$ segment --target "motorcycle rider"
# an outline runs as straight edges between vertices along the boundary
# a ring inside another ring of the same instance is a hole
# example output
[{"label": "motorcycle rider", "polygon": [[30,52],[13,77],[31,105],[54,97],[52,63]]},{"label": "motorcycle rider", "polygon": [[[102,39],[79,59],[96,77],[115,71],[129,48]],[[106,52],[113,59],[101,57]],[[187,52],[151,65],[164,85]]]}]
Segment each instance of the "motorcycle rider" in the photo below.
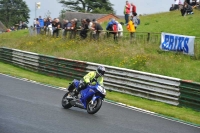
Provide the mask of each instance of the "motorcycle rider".
[{"label": "motorcycle rider", "polygon": [[85,89],[87,86],[88,85],[96,85],[96,81],[97,82],[102,86],[103,86],[103,76],[105,72],[105,67],[103,66],[98,66],[96,70],[97,71],[92,71],[87,74],[83,77],[83,82],[80,82],[79,86],[76,90],[74,96],[77,96],[81,90]]}]

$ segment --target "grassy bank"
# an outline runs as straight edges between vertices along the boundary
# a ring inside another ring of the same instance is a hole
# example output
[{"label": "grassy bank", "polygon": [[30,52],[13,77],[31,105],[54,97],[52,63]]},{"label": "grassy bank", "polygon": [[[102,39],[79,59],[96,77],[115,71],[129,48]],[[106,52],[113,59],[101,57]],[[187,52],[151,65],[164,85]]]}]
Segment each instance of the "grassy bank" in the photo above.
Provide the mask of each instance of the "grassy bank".
[{"label": "grassy bank", "polygon": [[[114,43],[112,39],[102,40],[98,41],[82,40],[77,39],[75,40],[64,40],[61,38],[52,38],[44,36],[33,36],[29,37],[26,33],[29,31],[21,31],[13,33],[6,33],[5,38],[11,38],[5,40],[7,41],[0,42],[0,47],[4,46],[17,49],[34,52],[42,54],[49,55],[71,59],[86,61],[91,62],[103,64],[136,70],[158,74],[167,76],[174,77],[186,80],[192,80],[200,83],[200,72],[199,68],[200,64],[200,60],[196,60],[189,56],[181,53],[166,52],[159,50],[159,44],[143,44],[139,42],[136,42],[132,44],[127,40],[119,41],[118,43]],[[15,34],[21,34],[20,39],[14,39]]]},{"label": "grassy bank", "polygon": [[[106,98],[114,101],[124,103],[128,105],[133,106],[151,111],[168,116],[180,119],[181,120],[182,120],[200,125],[200,112],[195,111],[187,108],[181,108],[174,106],[169,105],[164,103],[148,100],[146,99],[133,96],[115,92],[109,92],[108,90]],[[67,87],[68,83],[72,81],[70,79],[68,80],[52,77],[47,76],[36,73],[29,71],[7,64],[3,62],[0,62],[0,73],[4,73],[10,75],[18,77],[25,78],[43,83],[48,84],[55,86],[62,87]]]}]

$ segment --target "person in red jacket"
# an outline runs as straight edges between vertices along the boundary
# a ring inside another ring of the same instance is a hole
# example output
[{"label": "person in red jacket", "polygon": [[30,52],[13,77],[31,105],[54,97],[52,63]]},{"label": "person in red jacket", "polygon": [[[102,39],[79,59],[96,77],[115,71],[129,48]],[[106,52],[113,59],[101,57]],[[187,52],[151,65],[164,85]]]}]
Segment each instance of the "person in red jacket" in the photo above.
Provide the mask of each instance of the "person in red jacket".
[{"label": "person in red jacket", "polygon": [[125,24],[127,25],[128,24],[130,11],[131,6],[127,0],[126,3],[124,10],[125,18]]},{"label": "person in red jacket", "polygon": [[132,2],[131,4],[132,8],[132,14],[133,16],[136,12],[136,4],[135,6]]}]

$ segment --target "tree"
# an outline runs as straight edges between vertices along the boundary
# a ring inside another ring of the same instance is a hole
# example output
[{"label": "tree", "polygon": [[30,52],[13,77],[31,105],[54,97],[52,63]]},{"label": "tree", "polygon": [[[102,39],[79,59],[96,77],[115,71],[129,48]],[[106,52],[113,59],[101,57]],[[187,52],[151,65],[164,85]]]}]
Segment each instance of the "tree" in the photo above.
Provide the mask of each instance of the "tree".
[{"label": "tree", "polygon": [[16,24],[19,24],[20,20],[21,21],[28,23],[28,19],[30,18],[29,15],[30,10],[29,9],[26,3],[22,0],[0,0],[0,21],[2,21],[2,23],[3,23],[8,27],[12,26]]},{"label": "tree", "polygon": [[[94,13],[92,12],[99,13],[105,13],[106,10],[106,13],[114,13],[113,4],[111,4],[109,0],[58,0],[58,2],[62,4],[66,7],[68,11],[75,11],[82,12],[86,12],[90,13],[88,12]],[[98,11],[96,10],[97,8],[98,10]]]}]

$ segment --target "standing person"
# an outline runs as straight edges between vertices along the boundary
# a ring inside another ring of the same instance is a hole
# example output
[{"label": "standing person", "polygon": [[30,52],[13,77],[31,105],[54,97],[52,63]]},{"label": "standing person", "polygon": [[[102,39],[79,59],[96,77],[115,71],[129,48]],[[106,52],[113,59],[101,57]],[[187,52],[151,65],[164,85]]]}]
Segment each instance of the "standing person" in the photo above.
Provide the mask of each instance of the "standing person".
[{"label": "standing person", "polygon": [[132,43],[132,39],[134,36],[135,30],[136,32],[134,24],[132,20],[133,19],[132,16],[129,20],[127,27],[127,29],[130,33],[130,40]]},{"label": "standing person", "polygon": [[126,3],[124,10],[125,18],[125,24],[128,24],[129,17],[130,11],[131,6],[127,0]]},{"label": "standing person", "polygon": [[136,14],[136,4],[135,6],[132,2],[131,4],[132,8],[132,16],[135,12]]},{"label": "standing person", "polygon": [[37,34],[40,34],[40,28],[41,30],[39,20],[40,19],[36,18],[36,23],[35,27],[37,31]]},{"label": "standing person", "polygon": [[81,21],[80,20],[75,18],[74,21],[75,19],[75,27],[74,31],[75,29],[74,36],[75,37],[76,37],[78,33],[79,34],[80,34],[81,26]]},{"label": "standing person", "polygon": [[101,25],[95,20],[93,20],[94,30],[94,36],[93,34],[94,39],[98,40],[101,32],[103,29]]},{"label": "standing person", "polygon": [[53,21],[56,21],[52,24],[53,32],[53,37],[56,33],[56,37],[60,36],[59,35],[59,32],[61,23],[60,23],[58,18],[57,18]]},{"label": "standing person", "polygon": [[133,13],[132,21],[133,21],[135,29],[136,31],[138,24],[138,20],[137,13]]},{"label": "standing person", "polygon": [[80,35],[82,38],[83,39],[87,38],[87,33],[89,29],[89,26],[88,28],[90,21],[90,19],[88,19],[84,20],[86,19],[83,20],[84,26],[82,30],[81,29]]},{"label": "standing person", "polygon": [[63,28],[62,26],[63,30],[63,38],[66,38],[67,32],[67,28],[68,20],[65,20],[64,18],[63,23]]}]

